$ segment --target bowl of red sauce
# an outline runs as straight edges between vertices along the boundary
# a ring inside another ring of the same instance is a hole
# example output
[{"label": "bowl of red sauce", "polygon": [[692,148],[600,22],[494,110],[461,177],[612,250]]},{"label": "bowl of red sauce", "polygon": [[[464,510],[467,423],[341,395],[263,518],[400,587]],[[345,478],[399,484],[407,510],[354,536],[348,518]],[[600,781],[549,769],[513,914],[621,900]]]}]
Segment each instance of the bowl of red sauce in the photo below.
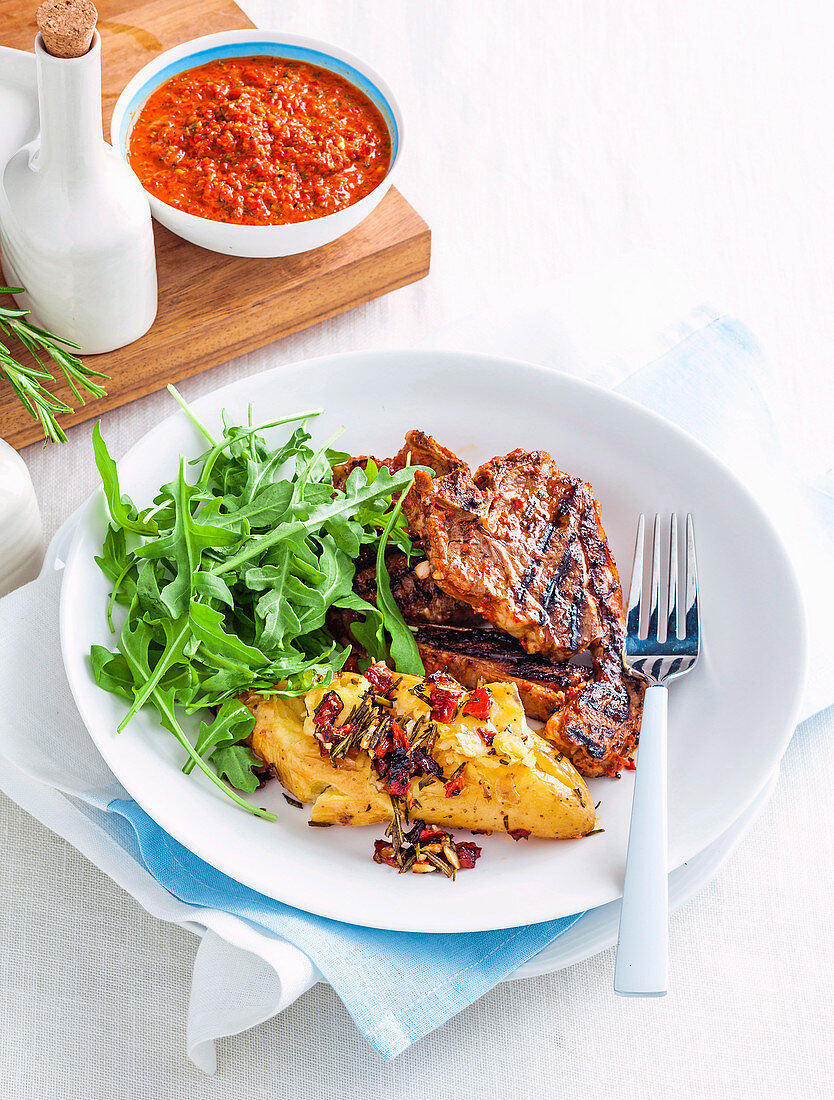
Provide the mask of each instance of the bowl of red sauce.
[{"label": "bowl of red sauce", "polygon": [[372,212],[390,187],[403,147],[403,119],[391,89],[370,67],[344,51],[311,39],[253,29],[218,33],[195,39],[162,53],[135,75],[115,103],[110,138],[145,187],[154,217],[177,235],[211,251],[250,257],[279,257],[313,250],[344,236]]}]

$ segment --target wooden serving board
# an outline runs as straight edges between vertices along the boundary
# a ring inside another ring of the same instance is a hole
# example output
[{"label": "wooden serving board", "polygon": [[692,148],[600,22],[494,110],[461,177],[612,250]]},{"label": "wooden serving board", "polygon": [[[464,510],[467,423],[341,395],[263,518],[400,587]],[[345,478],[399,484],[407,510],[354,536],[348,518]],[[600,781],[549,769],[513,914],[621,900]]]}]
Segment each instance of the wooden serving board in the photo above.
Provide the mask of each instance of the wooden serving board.
[{"label": "wooden serving board", "polygon": [[[425,277],[430,263],[430,228],[400,194],[393,188],[372,214],[348,235],[314,252],[286,258],[260,260],[223,256],[186,243],[155,222],[160,311],[150,332],[131,345],[111,353],[85,357],[85,361],[110,375],[105,398],[93,401],[61,419],[66,428],[163,387]],[[114,103],[128,79],[156,54],[187,39],[214,32],[253,25],[232,0],[96,0],[102,41],[104,127],[107,134]],[[31,51],[37,30],[34,15],[38,0],[0,0],[0,43]],[[18,448],[42,439],[41,427],[27,414],[6,385],[0,383],[0,437]],[[72,405],[77,405],[66,385],[57,380],[53,391]],[[27,361],[24,349],[15,347],[22,361]]]}]

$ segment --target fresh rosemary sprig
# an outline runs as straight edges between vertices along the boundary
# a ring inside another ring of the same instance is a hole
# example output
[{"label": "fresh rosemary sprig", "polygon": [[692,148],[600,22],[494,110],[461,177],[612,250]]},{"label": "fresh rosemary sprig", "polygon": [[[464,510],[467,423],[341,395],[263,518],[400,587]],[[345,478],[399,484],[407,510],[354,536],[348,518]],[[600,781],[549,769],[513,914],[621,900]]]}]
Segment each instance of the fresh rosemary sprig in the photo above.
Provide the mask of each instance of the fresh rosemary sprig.
[{"label": "fresh rosemary sprig", "polygon": [[[31,311],[0,306],[0,334],[16,337],[31,354],[37,365],[25,366],[17,361],[6,344],[0,340],[0,377],[4,377],[29,414],[40,422],[46,439],[64,443],[68,439],[56,417],[75,411],[70,405],[49,391],[46,384],[56,379],[42,358],[45,353],[63,374],[78,402],[83,405],[85,398],[82,391],[95,398],[105,396],[106,391],[94,379],[108,380],[109,376],[86,366],[77,356],[68,351],[66,347],[80,347],[69,341],[65,341],[26,320]],[[24,289],[0,286],[0,294],[20,294]]]}]

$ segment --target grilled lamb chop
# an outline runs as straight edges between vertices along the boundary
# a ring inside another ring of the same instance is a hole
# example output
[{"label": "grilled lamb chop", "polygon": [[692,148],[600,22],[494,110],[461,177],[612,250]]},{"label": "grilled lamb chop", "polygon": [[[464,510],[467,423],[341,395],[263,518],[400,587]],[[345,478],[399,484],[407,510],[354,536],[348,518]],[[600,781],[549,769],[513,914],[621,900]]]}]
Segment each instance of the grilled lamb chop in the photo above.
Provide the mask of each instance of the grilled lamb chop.
[{"label": "grilled lamb chop", "polygon": [[427,672],[444,671],[471,689],[485,681],[512,681],[516,683],[527,715],[547,722],[543,732],[573,763],[584,776],[616,776],[626,766],[636,744],[642,706],[643,685],[628,674],[621,662],[604,644],[592,647],[593,669],[561,663],[557,665],[526,653],[517,641],[501,631],[422,626],[416,632],[417,644]]},{"label": "grilled lamb chop", "polygon": [[578,693],[569,697],[565,706],[553,714],[542,731],[543,735],[568,756],[578,771],[588,777],[617,777],[622,769],[629,765],[639,734],[645,685],[627,672],[620,661],[618,673],[612,676],[605,673],[604,669],[612,660],[595,645],[592,649],[594,664],[593,675]]},{"label": "grilled lamb chop", "polygon": [[585,650],[623,622],[622,597],[618,576],[600,521],[598,505],[586,483],[563,472],[547,453],[518,451],[492,459],[471,475],[463,463],[438,478],[419,470],[403,507],[412,530],[421,540],[437,584],[447,594],[466,603],[495,626],[516,637],[529,653],[542,653],[557,662]]},{"label": "grilled lamb chop", "polygon": [[556,664],[528,654],[515,639],[503,632],[489,629],[464,629],[433,625],[419,627],[414,637],[427,672],[443,671],[468,688],[474,688],[483,682],[512,681],[517,684],[524,709],[528,716],[545,721],[566,704],[569,692],[581,690],[591,677],[590,669],[563,663]]},{"label": "grilled lamb chop", "polygon": [[434,471],[435,476],[443,476],[457,469],[469,470],[467,464],[448,449],[439,444],[434,438],[419,430],[413,429],[406,433],[404,445],[393,459],[384,462],[392,471],[404,468],[407,463],[413,466],[427,466]]},{"label": "grilled lamb chop", "polygon": [[[402,504],[412,535],[427,553],[427,561],[411,567],[402,553],[390,550],[386,556],[394,597],[409,624],[417,625],[417,641],[427,672],[443,670],[471,688],[486,680],[515,681],[528,715],[547,722],[543,731],[586,776],[616,776],[629,760],[637,741],[644,688],[623,666],[624,621],[619,580],[600,521],[599,507],[587,484],[562,472],[547,453],[515,451],[486,463],[472,475],[467,465],[425,433],[411,430],[396,457],[376,461],[394,471],[410,463],[431,468],[435,476],[419,470]],[[355,590],[372,603],[376,594],[374,563],[357,563]],[[354,614],[342,611],[327,624],[336,636],[355,645],[348,629]],[[337,485],[368,458],[358,456],[333,472]],[[566,664],[570,655],[589,649],[592,669]],[[500,629],[483,629],[484,619]]]},{"label": "grilled lamb chop", "polygon": [[[358,467],[364,468],[370,459],[379,467],[386,466],[392,474],[408,466],[427,466],[438,477],[449,474],[459,469],[469,473],[469,467],[449,450],[421,431],[415,429],[407,432],[403,446],[394,457],[381,459],[364,455],[351,457],[345,462],[333,467],[333,479],[335,488],[344,490],[347,479],[351,472]],[[403,501],[403,513],[407,518],[412,536],[418,541],[423,537],[422,512],[416,502],[415,487],[411,486]]]},{"label": "grilled lamb chop", "polygon": [[[385,560],[390,579],[392,595],[408,624],[415,625],[434,623],[459,627],[469,627],[486,625],[470,606],[454,599],[439,589],[431,578],[429,567],[425,561],[410,566],[404,552],[390,548],[386,553]],[[376,566],[375,555],[366,552],[356,561],[353,588],[357,594],[370,603],[376,603]],[[339,643],[357,648],[357,643],[350,629],[351,624],[361,617],[358,613],[344,609],[330,608],[327,617],[327,627]]]},{"label": "grilled lamb chop", "polygon": [[364,468],[371,458],[378,467],[386,466],[392,474],[408,466],[428,466],[436,476],[441,476],[458,468],[469,469],[465,463],[433,438],[418,430],[411,430],[406,435],[404,445],[394,457],[381,459],[365,455],[350,457],[343,463],[333,467],[334,486],[339,489],[343,489],[350,473],[357,467]]},{"label": "grilled lamb chop", "polygon": [[[432,579],[426,562],[410,565],[405,554],[398,550],[387,550],[385,560],[390,579],[392,595],[407,622],[411,624],[430,623],[454,626],[471,626],[484,623],[469,605],[454,599],[439,589]],[[366,564],[358,562],[353,587],[355,592],[369,602],[376,603],[376,568],[375,560]]]}]

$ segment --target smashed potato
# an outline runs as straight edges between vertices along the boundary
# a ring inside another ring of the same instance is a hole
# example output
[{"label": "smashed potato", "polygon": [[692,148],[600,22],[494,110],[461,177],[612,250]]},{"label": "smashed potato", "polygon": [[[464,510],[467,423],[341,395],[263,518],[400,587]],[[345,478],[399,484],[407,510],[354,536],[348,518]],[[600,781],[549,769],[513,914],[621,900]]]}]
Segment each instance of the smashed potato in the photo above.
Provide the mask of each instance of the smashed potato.
[{"label": "smashed potato", "polygon": [[[450,828],[516,832],[549,838],[581,837],[597,825],[594,806],[586,785],[571,763],[528,726],[515,683],[495,683],[486,686],[491,700],[488,719],[460,712],[466,708],[459,705],[447,721],[440,721],[430,703],[420,694],[426,682],[417,676],[397,675],[386,705],[408,737],[434,720],[436,730],[430,753],[441,774],[410,778],[404,796],[411,818]],[[317,734],[324,700],[330,709],[340,708],[329,726],[334,742],[348,725],[346,720],[373,690],[371,682],[360,674],[341,672],[330,685],[315,688],[302,700],[254,696],[247,700],[257,720],[251,740],[253,751],[272,767],[288,792],[302,803],[312,803],[311,821],[323,824],[362,825],[391,821],[391,798],[367,751],[354,746],[334,764]],[[471,694],[455,684],[462,701]]]}]

